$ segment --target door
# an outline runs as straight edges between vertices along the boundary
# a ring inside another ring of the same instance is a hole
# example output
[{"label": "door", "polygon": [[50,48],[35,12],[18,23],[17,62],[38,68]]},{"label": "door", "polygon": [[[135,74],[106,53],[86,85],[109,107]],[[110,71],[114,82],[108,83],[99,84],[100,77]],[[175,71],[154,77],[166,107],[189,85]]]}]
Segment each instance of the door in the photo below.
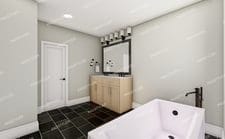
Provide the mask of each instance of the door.
[{"label": "door", "polygon": [[64,106],[66,104],[67,90],[67,62],[67,45],[54,43],[48,42],[42,42],[42,106],[44,109],[44,111]]}]

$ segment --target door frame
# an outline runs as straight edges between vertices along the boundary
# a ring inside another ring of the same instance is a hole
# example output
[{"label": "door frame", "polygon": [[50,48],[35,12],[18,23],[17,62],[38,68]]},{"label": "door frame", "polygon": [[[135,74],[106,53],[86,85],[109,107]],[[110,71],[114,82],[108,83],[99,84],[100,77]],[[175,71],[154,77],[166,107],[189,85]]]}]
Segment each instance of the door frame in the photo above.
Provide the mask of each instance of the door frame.
[{"label": "door frame", "polygon": [[[66,75],[65,79],[66,77],[65,84],[65,92],[64,96],[65,94],[64,100],[65,98],[64,106],[66,106],[67,105],[69,100],[68,99],[68,82],[69,84],[68,75],[68,45],[66,44],[57,43],[53,42],[45,41],[41,41],[41,81],[40,79],[41,85],[41,111],[43,112],[47,110],[51,110],[46,108],[45,109],[44,102],[44,86],[45,82],[44,71],[44,50],[45,44],[55,45],[60,47],[64,47],[65,49],[65,72]],[[56,106],[55,108],[57,108]]]}]

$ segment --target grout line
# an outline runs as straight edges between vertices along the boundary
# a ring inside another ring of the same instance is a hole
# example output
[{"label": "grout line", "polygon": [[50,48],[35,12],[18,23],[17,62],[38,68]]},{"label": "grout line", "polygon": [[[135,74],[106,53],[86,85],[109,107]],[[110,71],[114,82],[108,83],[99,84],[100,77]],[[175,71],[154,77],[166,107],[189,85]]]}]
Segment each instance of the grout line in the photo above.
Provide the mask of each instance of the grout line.
[{"label": "grout line", "polygon": [[[109,117],[106,118],[106,119],[101,118],[101,117],[97,116],[96,114],[91,112],[94,116],[103,121],[104,123],[102,125],[106,124],[107,122],[109,122],[109,121],[104,121],[111,117],[111,118],[114,118],[112,120],[120,116],[120,115],[116,116],[111,115],[110,112],[102,111],[102,110],[99,110],[101,112],[109,116]],[[97,128],[96,126],[91,123],[93,126]],[[97,107],[101,105],[97,105]],[[108,110],[107,108],[105,108],[106,109]],[[95,109],[94,107],[93,109]],[[96,111],[97,112],[98,109]],[[90,109],[89,111],[91,111]],[[104,107],[103,107],[104,108]],[[88,111],[87,112],[88,112]],[[111,121],[111,120],[110,120]],[[101,126],[101,125],[100,126]]]},{"label": "grout line", "polygon": [[38,131],[40,135],[41,139],[43,139],[42,134],[40,131],[40,128],[39,131]]},{"label": "grout line", "polygon": [[[68,130],[74,127],[74,124],[73,126],[65,129],[61,130],[62,131]],[[72,122],[71,121],[71,123],[72,123]]]},{"label": "grout line", "polygon": [[[80,117],[85,120],[90,124],[96,128],[97,128],[97,127],[86,119],[84,118],[83,117],[81,114],[86,112],[88,111],[83,111],[85,112],[77,113],[79,116]],[[73,109],[71,110],[74,111],[76,113]],[[74,117],[73,119],[75,119]]]},{"label": "grout line", "polygon": [[[39,123],[39,125],[47,123],[52,121],[48,113],[48,117],[50,118],[50,121],[47,121],[43,123]],[[39,122],[39,121],[38,120],[38,122]]]},{"label": "grout line", "polygon": [[[72,123],[74,127],[78,129],[85,138],[87,136],[77,127],[76,126],[73,122],[69,119],[71,123]],[[64,116],[67,116],[65,114],[63,113]],[[69,127],[68,129],[70,129]],[[72,111],[73,111],[73,110],[72,109]],[[68,117],[66,117],[66,118],[67,118]],[[75,118],[74,117],[74,119],[75,119]],[[72,128],[72,127],[71,126],[71,128]]]},{"label": "grout line", "polygon": [[63,138],[66,139],[64,135],[63,135],[61,131],[58,127],[54,120],[52,118],[50,114],[48,113],[50,117],[53,121],[53,123],[54,123],[56,127],[59,131]]}]

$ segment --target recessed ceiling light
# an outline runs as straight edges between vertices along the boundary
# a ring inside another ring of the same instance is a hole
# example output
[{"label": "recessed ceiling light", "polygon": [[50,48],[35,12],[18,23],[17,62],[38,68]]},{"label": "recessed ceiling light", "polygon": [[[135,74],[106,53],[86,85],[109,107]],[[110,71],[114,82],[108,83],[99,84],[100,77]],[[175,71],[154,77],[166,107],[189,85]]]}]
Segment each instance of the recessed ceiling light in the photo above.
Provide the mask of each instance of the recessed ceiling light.
[{"label": "recessed ceiling light", "polygon": [[72,15],[68,14],[64,14],[63,17],[67,19],[72,19],[74,17]]}]

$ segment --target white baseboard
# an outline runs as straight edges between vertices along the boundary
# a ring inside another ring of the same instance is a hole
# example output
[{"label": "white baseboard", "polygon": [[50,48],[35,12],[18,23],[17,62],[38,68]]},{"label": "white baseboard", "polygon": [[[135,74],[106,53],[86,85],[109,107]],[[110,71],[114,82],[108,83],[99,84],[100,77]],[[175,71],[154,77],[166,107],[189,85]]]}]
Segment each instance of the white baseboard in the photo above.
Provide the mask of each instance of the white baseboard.
[{"label": "white baseboard", "polygon": [[40,107],[39,105],[38,110],[38,114],[42,113],[44,111],[41,105]]},{"label": "white baseboard", "polygon": [[225,139],[225,133],[223,129],[222,134],[222,139]]},{"label": "white baseboard", "polygon": [[67,104],[67,106],[70,106],[83,103],[88,102],[90,101],[90,97],[88,95],[87,97],[83,97],[78,99],[69,100]]},{"label": "white baseboard", "polygon": [[210,124],[206,123],[205,125],[205,129],[206,133],[217,137],[223,138],[224,130],[222,127],[220,127]]},{"label": "white baseboard", "polygon": [[[90,96],[86,96],[88,97],[77,98],[79,99],[68,100],[66,105],[64,106],[70,106],[83,103],[91,101],[90,100]],[[43,107],[41,106],[39,106],[38,109],[38,114],[39,114],[45,111]],[[57,107],[53,108],[55,109],[59,108]]]},{"label": "white baseboard", "polygon": [[35,132],[39,130],[38,121],[36,121],[34,122],[20,126],[13,128],[5,130],[0,132],[0,139],[13,139],[29,134]]},{"label": "white baseboard", "polygon": [[[224,139],[224,129],[221,127],[220,127],[206,123],[205,125],[205,129],[206,133],[214,136],[219,137],[223,139]],[[141,104],[134,102],[133,102],[132,106],[134,109],[140,106],[141,106]]]}]

